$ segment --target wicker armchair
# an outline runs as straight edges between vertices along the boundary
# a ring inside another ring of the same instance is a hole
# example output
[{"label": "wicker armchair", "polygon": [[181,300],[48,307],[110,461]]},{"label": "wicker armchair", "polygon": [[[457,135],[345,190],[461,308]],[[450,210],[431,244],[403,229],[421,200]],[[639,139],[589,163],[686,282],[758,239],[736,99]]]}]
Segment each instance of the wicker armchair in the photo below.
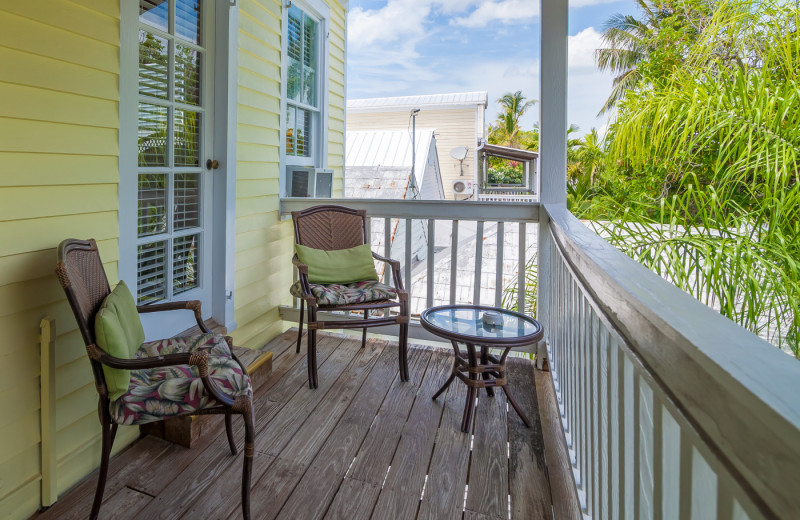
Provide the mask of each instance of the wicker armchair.
[{"label": "wicker armchair", "polygon": [[[409,381],[407,354],[409,315],[408,295],[403,286],[399,261],[385,258],[373,252],[374,259],[388,264],[392,273],[393,287],[370,281],[377,288],[371,294],[355,303],[325,304],[313,293],[331,286],[310,284],[308,278],[308,266],[300,262],[296,254],[293,258],[293,263],[298,271],[299,279],[292,288],[292,294],[300,299],[300,318],[296,351],[299,352],[303,328],[304,305],[308,305],[308,375],[310,388],[317,388],[316,335],[318,329],[363,328],[362,349],[365,344],[367,329],[371,327],[399,324],[399,366],[401,381]],[[313,248],[331,251],[351,248],[368,243],[368,236],[366,211],[331,205],[321,205],[292,213],[296,243]],[[319,321],[316,314],[320,311],[362,311],[365,318],[356,320]],[[388,309],[393,307],[399,307],[398,315],[369,318],[369,311]]]},{"label": "wicker armchair", "polygon": [[[113,357],[97,346],[94,327],[95,316],[111,290],[94,239],[86,241],[69,239],[59,245],[56,273],[73,311],[86,346],[99,395],[99,416],[102,427],[102,450],[97,487],[90,518],[97,519],[102,502],[111,449],[119,424],[140,424],[179,415],[196,414],[224,414],[228,442],[232,454],[237,454],[232,428],[232,414],[242,414],[245,425],[245,451],[241,493],[243,517],[249,519],[250,480],[254,453],[254,418],[252,398],[252,387],[245,368],[232,353],[230,338],[211,334],[203,322],[199,301],[174,302],[136,307],[139,313],[144,313],[185,309],[193,311],[198,325],[204,335],[147,343],[141,345],[133,360]],[[129,416],[124,421],[111,409],[119,410],[118,401],[111,401],[102,365],[131,371],[130,391],[136,391],[136,377],[150,378],[162,381],[171,377],[201,379],[203,391],[191,398],[195,410],[186,413],[187,407],[167,406],[160,410],[160,417],[148,406],[147,415],[143,414],[135,420]],[[225,371],[236,376],[241,389],[236,392],[226,392],[219,383],[220,375]],[[158,355],[147,355],[143,349],[149,345]],[[161,354],[161,347],[169,349],[172,353]]]}]

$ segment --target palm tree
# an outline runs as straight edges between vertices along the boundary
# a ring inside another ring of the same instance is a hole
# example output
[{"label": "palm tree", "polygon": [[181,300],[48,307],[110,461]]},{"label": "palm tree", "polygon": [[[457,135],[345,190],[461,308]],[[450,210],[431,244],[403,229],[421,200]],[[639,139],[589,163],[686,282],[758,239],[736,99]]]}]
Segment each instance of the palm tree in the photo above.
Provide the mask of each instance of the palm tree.
[{"label": "palm tree", "polygon": [[502,105],[503,111],[498,116],[496,123],[490,129],[490,133],[494,134],[494,138],[498,144],[515,148],[519,148],[521,127],[520,129],[519,121],[529,108],[535,105],[536,100],[527,100],[520,90],[513,93],[507,93],[497,100]]},{"label": "palm tree", "polygon": [[[684,2],[673,0],[634,0],[642,13],[640,18],[630,15],[615,14],[605,24],[603,35],[604,47],[595,51],[595,63],[601,71],[608,71],[615,74],[612,91],[598,114],[601,115],[611,109],[622,99],[628,91],[639,88],[645,80],[641,67],[657,50],[661,69],[667,69],[681,62],[684,48],[692,43],[698,36],[707,22],[716,0],[700,0],[698,4],[690,7]],[[666,29],[663,36],[661,33],[662,27]],[[664,53],[668,46],[670,53]]]},{"label": "palm tree", "polygon": [[603,141],[600,137],[596,129],[592,128],[590,132],[584,136],[581,140],[576,154],[576,158],[585,174],[588,178],[588,182],[590,186],[594,185],[596,175],[605,158]]}]

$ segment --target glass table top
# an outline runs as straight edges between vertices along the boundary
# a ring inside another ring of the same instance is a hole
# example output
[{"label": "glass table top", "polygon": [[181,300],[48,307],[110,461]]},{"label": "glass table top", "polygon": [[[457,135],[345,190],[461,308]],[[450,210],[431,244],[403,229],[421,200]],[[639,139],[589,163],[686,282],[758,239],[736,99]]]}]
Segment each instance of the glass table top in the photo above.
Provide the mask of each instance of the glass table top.
[{"label": "glass table top", "polygon": [[[532,339],[542,331],[541,325],[532,318],[500,309],[485,307],[476,308],[455,306],[433,307],[423,312],[421,317],[424,323],[443,332],[462,336],[466,339],[473,338],[477,341],[481,340],[496,341],[508,341]],[[487,313],[494,314],[485,321],[484,317]],[[493,325],[492,321],[498,324]]]}]

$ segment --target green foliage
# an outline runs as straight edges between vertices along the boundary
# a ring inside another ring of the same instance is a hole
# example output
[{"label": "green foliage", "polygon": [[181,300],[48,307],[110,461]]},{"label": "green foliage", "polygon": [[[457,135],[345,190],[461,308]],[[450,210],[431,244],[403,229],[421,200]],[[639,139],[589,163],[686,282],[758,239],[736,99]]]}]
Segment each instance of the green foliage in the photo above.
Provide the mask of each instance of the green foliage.
[{"label": "green foliage", "polygon": [[495,168],[489,168],[488,173],[488,183],[491,185],[519,185],[523,184],[523,168],[521,163],[516,163],[516,165],[502,164]]},{"label": "green foliage", "polygon": [[607,135],[606,159],[595,175],[598,182],[590,196],[573,201],[572,210],[581,217],[601,221],[601,232],[617,247],[731,319],[800,357],[800,182],[800,80],[800,43],[796,37],[800,12],[794,3],[726,0],[717,4],[694,4],[699,13],[691,27],[666,19],[658,20],[662,29],[651,41],[654,45],[638,69],[643,81],[618,103],[618,114]]}]

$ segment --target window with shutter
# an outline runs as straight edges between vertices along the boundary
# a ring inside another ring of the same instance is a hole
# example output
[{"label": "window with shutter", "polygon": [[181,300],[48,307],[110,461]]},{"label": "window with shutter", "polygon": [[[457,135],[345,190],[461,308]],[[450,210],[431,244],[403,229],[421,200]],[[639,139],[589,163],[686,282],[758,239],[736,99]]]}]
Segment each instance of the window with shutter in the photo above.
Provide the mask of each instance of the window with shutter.
[{"label": "window with shutter", "polygon": [[[284,119],[285,138],[282,144],[285,160],[284,175],[289,175],[297,167],[323,167],[325,159],[322,145],[324,121],[326,107],[322,105],[325,97],[321,89],[324,85],[324,33],[325,19],[302,3],[292,2],[286,13],[286,44],[284,57],[286,70],[284,95],[285,109],[282,115]],[[289,179],[283,186],[293,185]]]}]

